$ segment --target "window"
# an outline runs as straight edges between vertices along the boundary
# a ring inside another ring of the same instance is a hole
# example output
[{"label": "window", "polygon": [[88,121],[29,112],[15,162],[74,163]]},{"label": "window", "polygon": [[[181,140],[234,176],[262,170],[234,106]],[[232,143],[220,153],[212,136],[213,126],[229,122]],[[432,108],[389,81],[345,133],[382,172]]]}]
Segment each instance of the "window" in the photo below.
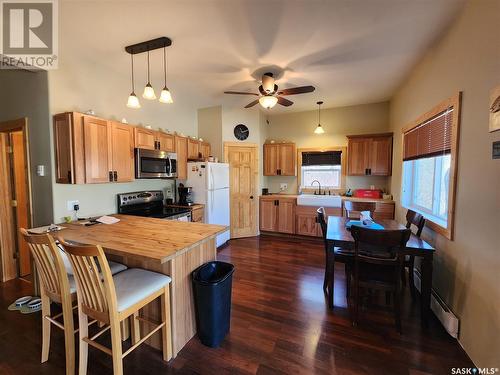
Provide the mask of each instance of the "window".
[{"label": "window", "polygon": [[403,140],[403,163],[401,203],[403,207],[419,212],[426,218],[429,227],[451,239],[453,226],[454,183],[457,155],[460,94],[443,102],[432,111],[423,116],[404,131]]},{"label": "window", "polygon": [[299,154],[301,159],[300,184],[301,189],[318,189],[317,181],[321,184],[321,188],[332,189],[340,189],[342,186],[342,159],[341,157],[342,151],[337,150],[329,151],[307,151],[299,152]]}]

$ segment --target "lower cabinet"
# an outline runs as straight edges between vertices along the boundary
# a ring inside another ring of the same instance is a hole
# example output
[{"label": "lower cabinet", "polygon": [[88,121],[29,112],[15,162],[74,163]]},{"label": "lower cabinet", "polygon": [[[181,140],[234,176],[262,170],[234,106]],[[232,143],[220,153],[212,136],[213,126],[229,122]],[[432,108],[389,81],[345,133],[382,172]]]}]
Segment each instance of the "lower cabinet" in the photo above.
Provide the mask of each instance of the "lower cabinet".
[{"label": "lower cabinet", "polygon": [[192,209],[191,215],[191,220],[192,222],[196,222],[203,223],[204,221],[204,207],[202,206],[196,206],[196,207]]},{"label": "lower cabinet", "polygon": [[260,231],[266,231],[293,234],[295,233],[295,216],[296,198],[282,197],[276,198],[276,196],[260,197]]},{"label": "lower cabinet", "polygon": [[[317,209],[320,207],[308,206],[300,206],[300,205],[296,207],[296,213],[295,217],[296,223],[296,235],[310,236],[321,237],[322,235],[321,229],[320,225],[316,222],[317,214]],[[342,211],[341,208],[325,208],[326,216],[341,216]]]}]

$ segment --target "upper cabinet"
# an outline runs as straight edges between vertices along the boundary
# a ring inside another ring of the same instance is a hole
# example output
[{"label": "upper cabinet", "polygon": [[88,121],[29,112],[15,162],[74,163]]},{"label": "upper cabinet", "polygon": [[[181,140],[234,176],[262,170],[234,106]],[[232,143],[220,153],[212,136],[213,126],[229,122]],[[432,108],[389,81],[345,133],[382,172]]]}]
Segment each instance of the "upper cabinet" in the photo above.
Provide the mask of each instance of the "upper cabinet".
[{"label": "upper cabinet", "polygon": [[150,129],[142,128],[135,128],[135,147],[138,148],[154,150],[159,150],[169,152],[175,152],[174,136],[170,134],[165,133],[158,131],[154,131]]},{"label": "upper cabinet", "polygon": [[187,179],[187,170],[188,148],[188,139],[189,138],[175,135],[175,149],[177,156],[177,179]]},{"label": "upper cabinet", "polygon": [[190,138],[188,138],[188,149],[187,158],[190,160],[196,160],[200,158],[200,142],[197,140]]},{"label": "upper cabinet", "polygon": [[56,182],[61,183],[81,184],[88,183],[123,182],[133,181],[134,177],[133,169],[134,157],[133,153],[134,145],[134,128],[124,124],[106,120],[74,112],[54,115],[54,138],[56,174]]},{"label": "upper cabinet", "polygon": [[296,176],[296,148],[294,143],[275,143],[273,144],[264,144],[264,176],[274,176],[278,175],[285,176]]},{"label": "upper cabinet", "polygon": [[200,141],[199,148],[199,153],[201,154],[201,158],[205,160],[205,159],[209,157],[211,152],[211,148],[210,143],[202,141]]},{"label": "upper cabinet", "polygon": [[353,176],[369,175],[388,176],[392,175],[392,145],[393,133],[385,133],[379,134],[348,136],[348,175]]}]

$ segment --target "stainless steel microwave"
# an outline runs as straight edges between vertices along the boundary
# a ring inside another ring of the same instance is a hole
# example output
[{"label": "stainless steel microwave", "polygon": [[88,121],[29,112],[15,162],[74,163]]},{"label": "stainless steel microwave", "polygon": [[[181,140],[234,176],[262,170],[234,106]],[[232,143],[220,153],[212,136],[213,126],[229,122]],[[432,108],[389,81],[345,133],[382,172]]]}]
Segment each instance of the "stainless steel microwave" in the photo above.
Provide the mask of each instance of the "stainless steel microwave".
[{"label": "stainless steel microwave", "polygon": [[135,151],[135,177],[139,179],[148,178],[148,179],[159,178],[177,178],[177,157],[176,153],[171,153],[158,150],[152,150],[136,148]]}]

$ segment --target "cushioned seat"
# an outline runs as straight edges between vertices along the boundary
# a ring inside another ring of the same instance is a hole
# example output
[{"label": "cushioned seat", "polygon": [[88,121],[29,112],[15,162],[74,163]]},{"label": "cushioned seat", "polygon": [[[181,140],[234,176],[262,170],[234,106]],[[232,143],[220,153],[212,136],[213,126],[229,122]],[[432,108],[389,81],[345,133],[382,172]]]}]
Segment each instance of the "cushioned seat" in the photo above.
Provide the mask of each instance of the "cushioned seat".
[{"label": "cushioned seat", "polygon": [[148,296],[163,288],[171,282],[171,278],[165,275],[141,269],[132,268],[119,273],[113,276],[117,298],[117,308],[119,312],[123,311],[137,303],[143,300]]},{"label": "cushioned seat", "polygon": [[[73,275],[73,271],[69,258],[60,244],[58,244],[58,246],[60,250],[61,257],[62,259],[68,275]],[[109,266],[111,271],[111,274],[114,275],[127,269],[127,266],[124,265],[120,263],[111,261],[108,261]],[[99,264],[97,262],[97,266],[100,268]]]}]

